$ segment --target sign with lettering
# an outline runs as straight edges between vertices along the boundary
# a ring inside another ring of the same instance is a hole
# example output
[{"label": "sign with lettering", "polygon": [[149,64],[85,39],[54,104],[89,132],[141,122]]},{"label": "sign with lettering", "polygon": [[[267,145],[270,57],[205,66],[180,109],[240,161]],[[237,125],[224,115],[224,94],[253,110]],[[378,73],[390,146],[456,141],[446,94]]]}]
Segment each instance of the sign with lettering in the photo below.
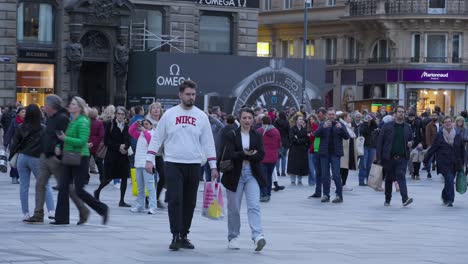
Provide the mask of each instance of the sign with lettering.
[{"label": "sign with lettering", "polygon": [[411,69],[407,70],[403,70],[402,78],[404,82],[442,82],[463,83],[468,83],[468,71],[456,70],[420,70]]},{"label": "sign with lettering", "polygon": [[228,7],[249,8],[259,8],[259,0],[184,0],[194,2],[200,5],[216,6],[223,7]]},{"label": "sign with lettering", "polygon": [[39,59],[44,59],[51,60],[55,59],[55,51],[47,51],[29,50],[19,50],[19,56],[20,58]]}]

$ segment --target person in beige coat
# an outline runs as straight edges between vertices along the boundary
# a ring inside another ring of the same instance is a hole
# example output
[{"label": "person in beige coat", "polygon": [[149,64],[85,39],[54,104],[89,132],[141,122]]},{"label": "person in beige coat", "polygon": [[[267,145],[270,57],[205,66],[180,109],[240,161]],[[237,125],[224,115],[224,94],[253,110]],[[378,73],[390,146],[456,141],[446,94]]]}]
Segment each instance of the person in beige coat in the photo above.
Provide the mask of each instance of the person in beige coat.
[{"label": "person in beige coat", "polygon": [[424,150],[422,143],[419,143],[416,148],[411,151],[410,156],[410,162],[412,162],[414,170],[413,169],[412,179],[415,180],[420,180],[419,172],[420,170],[421,162],[423,162],[427,150]]},{"label": "person in beige coat", "polygon": [[346,186],[347,178],[348,178],[349,170],[357,170],[358,159],[357,154],[355,150],[355,143],[356,135],[352,126],[351,122],[351,118],[350,114],[346,112],[343,112],[339,115],[340,121],[347,130],[350,137],[351,138],[347,140],[343,140],[343,150],[344,156],[341,157],[340,164],[340,172],[343,186],[343,190],[351,192],[352,188]]}]

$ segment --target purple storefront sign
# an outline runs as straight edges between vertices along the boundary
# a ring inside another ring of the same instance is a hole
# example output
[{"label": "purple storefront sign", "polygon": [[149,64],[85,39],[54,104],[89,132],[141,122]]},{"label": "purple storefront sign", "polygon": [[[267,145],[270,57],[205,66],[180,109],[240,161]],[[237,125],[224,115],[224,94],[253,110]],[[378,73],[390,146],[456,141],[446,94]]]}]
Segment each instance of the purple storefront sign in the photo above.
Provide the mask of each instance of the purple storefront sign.
[{"label": "purple storefront sign", "polygon": [[402,70],[402,82],[441,82],[462,83],[468,83],[468,71],[454,70],[419,70],[412,69],[408,70]]}]

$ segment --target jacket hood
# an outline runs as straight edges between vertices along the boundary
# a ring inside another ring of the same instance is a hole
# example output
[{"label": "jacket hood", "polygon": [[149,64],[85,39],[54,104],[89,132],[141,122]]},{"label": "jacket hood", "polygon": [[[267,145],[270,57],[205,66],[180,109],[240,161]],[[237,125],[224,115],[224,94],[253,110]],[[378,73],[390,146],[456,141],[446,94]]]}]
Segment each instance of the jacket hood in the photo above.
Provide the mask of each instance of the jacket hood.
[{"label": "jacket hood", "polygon": [[279,135],[278,129],[277,131],[273,125],[269,125],[267,126],[263,126],[260,128],[263,134],[269,137],[274,137],[278,135]]}]

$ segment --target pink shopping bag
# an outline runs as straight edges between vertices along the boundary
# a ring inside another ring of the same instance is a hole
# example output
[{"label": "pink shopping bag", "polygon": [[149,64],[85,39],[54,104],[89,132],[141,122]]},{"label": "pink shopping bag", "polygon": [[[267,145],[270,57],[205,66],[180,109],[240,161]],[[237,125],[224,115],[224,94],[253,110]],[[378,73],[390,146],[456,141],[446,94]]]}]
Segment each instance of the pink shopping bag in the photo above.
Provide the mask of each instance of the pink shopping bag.
[{"label": "pink shopping bag", "polygon": [[203,205],[202,216],[215,220],[219,220],[223,219],[224,215],[224,204],[222,190],[221,186],[217,183],[208,182],[205,183],[204,200]]}]

